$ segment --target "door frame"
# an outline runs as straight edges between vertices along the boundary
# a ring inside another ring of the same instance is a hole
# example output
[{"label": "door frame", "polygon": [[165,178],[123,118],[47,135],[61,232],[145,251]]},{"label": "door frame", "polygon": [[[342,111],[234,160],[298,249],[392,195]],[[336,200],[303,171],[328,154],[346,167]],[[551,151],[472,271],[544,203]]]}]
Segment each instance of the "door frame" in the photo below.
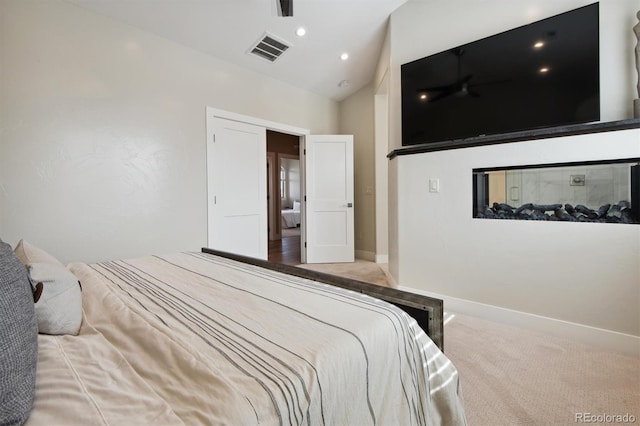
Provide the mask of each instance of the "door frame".
[{"label": "door frame", "polygon": [[[310,134],[310,130],[272,121],[219,109],[207,106],[205,110],[206,116],[206,147],[208,152],[212,149],[214,126],[213,122],[215,118],[219,118],[264,127],[265,129],[300,137],[299,151],[299,155],[302,160],[303,157],[305,136]],[[301,203],[301,263],[306,263],[306,251],[304,246],[306,238],[306,210],[305,203]],[[208,185],[209,168],[211,165],[206,160],[207,174],[207,244],[210,245],[209,236],[209,231],[211,227],[212,213],[209,209],[210,203],[214,196],[213,189]],[[301,199],[305,199],[306,189],[304,183],[304,167],[301,160]]]},{"label": "door frame", "polygon": [[267,151],[267,186],[268,208],[268,240],[277,240],[281,237],[276,226],[276,209],[274,193],[275,189],[274,177],[276,160],[276,154],[272,152]]}]

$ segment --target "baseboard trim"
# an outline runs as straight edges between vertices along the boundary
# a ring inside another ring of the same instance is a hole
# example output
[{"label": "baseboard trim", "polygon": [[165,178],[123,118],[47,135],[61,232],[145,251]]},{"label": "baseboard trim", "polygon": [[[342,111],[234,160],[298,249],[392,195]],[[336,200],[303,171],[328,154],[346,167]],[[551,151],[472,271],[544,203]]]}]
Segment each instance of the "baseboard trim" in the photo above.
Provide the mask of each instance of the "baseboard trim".
[{"label": "baseboard trim", "polygon": [[374,252],[359,250],[355,250],[355,258],[365,260],[367,261],[374,262],[376,258],[376,256]]},{"label": "baseboard trim", "polygon": [[587,345],[600,347],[617,352],[640,357],[640,337],[566,321],[508,309],[481,303],[438,294],[399,285],[399,289],[441,299],[444,301],[445,311],[466,315],[528,329],[562,338],[570,339]]},{"label": "baseboard trim", "polygon": [[387,255],[375,255],[375,262],[381,264],[388,264],[389,262],[389,256]]}]

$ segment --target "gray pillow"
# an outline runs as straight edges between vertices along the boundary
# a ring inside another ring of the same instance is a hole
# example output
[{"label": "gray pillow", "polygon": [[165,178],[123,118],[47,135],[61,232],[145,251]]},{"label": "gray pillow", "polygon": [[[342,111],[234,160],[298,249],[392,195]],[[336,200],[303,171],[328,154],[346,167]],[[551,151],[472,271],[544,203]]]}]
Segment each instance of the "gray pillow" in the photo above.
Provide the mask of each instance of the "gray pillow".
[{"label": "gray pillow", "polygon": [[35,392],[36,365],[37,359],[37,328],[32,288],[25,267],[18,259],[10,246],[0,240],[0,401],[0,425],[16,425],[24,423],[28,417],[32,408]]}]

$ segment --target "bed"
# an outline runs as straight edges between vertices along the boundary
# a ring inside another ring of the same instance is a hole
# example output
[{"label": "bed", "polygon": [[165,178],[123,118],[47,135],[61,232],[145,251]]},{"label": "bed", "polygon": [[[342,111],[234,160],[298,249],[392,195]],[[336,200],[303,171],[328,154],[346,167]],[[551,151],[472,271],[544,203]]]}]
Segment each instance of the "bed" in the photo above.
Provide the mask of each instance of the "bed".
[{"label": "bed", "polygon": [[[320,273],[204,249],[200,252],[176,253],[92,264],[74,263],[67,266],[82,285],[82,324],[78,335],[39,335],[35,401],[27,425],[212,424],[305,424],[309,425],[422,424],[466,424],[457,371],[442,351],[442,301],[355,281],[335,278]],[[424,326],[406,313],[413,311]],[[432,332],[437,344],[423,330]]]},{"label": "bed", "polygon": [[298,211],[291,209],[282,209],[281,212],[281,220],[283,228],[294,228],[299,226],[301,221],[301,214],[299,210]]},{"label": "bed", "polygon": [[294,228],[300,226],[301,220],[301,206],[299,201],[294,201],[291,209],[285,209],[281,210],[281,224],[282,228]]}]

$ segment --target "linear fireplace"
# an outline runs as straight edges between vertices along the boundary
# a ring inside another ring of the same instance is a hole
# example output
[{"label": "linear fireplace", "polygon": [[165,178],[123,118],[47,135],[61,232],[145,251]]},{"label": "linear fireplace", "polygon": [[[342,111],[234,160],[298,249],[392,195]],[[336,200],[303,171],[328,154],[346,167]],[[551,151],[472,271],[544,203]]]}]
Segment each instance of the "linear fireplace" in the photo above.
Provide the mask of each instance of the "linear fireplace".
[{"label": "linear fireplace", "polygon": [[640,224],[640,158],[601,161],[473,169],[473,218],[606,223]]}]

